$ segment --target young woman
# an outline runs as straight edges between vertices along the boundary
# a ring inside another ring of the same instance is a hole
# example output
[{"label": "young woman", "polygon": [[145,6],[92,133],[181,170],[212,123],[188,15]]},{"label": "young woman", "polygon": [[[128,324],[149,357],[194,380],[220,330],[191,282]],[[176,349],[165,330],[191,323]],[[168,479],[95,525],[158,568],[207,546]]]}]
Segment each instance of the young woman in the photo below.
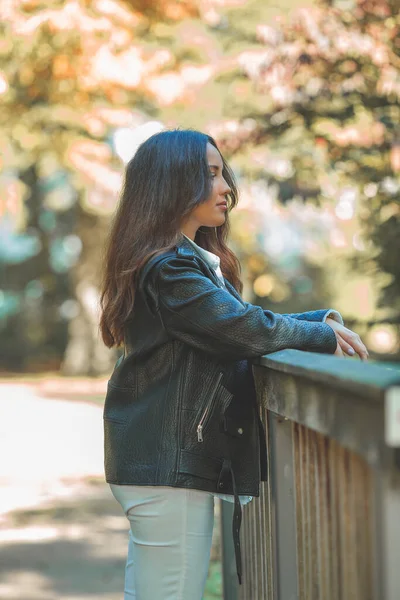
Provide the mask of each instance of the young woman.
[{"label": "young woman", "polygon": [[288,348],[341,355],[356,352],[366,361],[368,352],[358,336],[344,326],[340,314],[330,309],[287,315],[276,314],[242,300],[239,261],[226,245],[229,229],[229,212],[236,206],[238,197],[234,177],[211,137],[193,130],[178,130],[158,132],[141,145],[127,166],[124,187],[108,240],[101,300],[101,335],[107,347],[122,346],[123,350],[108,383],[104,411],[106,480],[130,522],[129,542],[125,576],[125,600],[201,600],[207,576],[212,536],[215,495],[234,502],[233,533],[239,582],[242,573],[239,538],[242,505],[258,494],[260,481],[266,479],[265,439],[256,401],[250,358]]}]

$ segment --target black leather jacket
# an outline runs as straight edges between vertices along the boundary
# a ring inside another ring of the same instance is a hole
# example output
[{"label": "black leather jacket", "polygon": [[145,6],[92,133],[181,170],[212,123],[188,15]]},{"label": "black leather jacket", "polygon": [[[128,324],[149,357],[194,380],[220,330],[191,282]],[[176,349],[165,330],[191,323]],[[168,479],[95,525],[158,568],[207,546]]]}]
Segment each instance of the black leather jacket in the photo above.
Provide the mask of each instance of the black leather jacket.
[{"label": "black leather jacket", "polygon": [[183,236],[182,241],[172,250],[148,261],[138,279],[133,317],[126,322],[124,354],[117,362],[109,381],[104,410],[106,481],[110,483],[141,485],[164,485],[231,494],[235,496],[234,533],[239,581],[241,572],[239,538],[241,515],[238,494],[258,496],[260,480],[266,480],[266,451],[263,427],[259,418],[250,358],[288,348],[327,353],[335,353],[337,337],[328,325],[321,322],[327,310],[320,310],[292,315],[276,314],[244,301],[225,278],[226,290],[222,285],[216,274]]}]

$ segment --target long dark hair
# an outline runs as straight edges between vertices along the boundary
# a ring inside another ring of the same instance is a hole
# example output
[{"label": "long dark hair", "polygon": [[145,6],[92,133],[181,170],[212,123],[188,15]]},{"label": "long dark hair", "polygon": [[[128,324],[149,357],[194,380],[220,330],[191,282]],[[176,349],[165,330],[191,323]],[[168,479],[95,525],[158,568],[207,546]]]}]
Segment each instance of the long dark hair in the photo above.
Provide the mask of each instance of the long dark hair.
[{"label": "long dark hair", "polygon": [[[211,192],[211,179],[206,153],[207,142],[218,148],[213,138],[198,131],[177,129],[156,133],[141,144],[126,168],[123,188],[106,243],[100,301],[101,315],[99,327],[103,341],[107,347],[123,345],[123,330],[124,324],[133,311],[135,290],[138,272],[151,257],[173,248],[181,238],[181,225],[196,206],[207,200]],[[240,294],[243,287],[240,277],[240,264],[236,256],[226,245],[229,232],[229,211],[238,203],[238,192],[233,173],[222,156],[223,175],[231,190],[224,224],[215,228],[202,226],[196,231],[195,243],[219,256],[222,273]]]}]

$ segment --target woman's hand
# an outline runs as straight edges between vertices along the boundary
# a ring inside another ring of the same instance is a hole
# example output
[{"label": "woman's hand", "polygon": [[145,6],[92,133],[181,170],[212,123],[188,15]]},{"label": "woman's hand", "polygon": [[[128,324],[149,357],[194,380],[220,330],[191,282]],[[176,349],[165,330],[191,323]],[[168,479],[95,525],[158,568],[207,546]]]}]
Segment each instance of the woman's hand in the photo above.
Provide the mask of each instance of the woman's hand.
[{"label": "woman's hand", "polygon": [[348,355],[352,356],[357,353],[362,361],[368,361],[369,354],[366,347],[360,338],[358,334],[345,327],[336,321],[328,317],[325,322],[334,330],[337,340],[337,347],[334,355],[339,356],[343,356]]}]

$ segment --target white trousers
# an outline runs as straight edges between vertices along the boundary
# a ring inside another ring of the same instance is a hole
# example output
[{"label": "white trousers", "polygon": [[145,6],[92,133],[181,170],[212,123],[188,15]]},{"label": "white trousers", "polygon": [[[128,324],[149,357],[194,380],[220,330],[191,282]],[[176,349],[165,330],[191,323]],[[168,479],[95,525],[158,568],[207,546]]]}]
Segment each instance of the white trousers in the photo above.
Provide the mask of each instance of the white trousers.
[{"label": "white trousers", "polygon": [[214,519],[214,494],[196,490],[159,486],[136,486],[111,484],[110,488],[130,522],[128,553],[125,571],[125,581],[124,600],[202,600],[209,565]]}]

